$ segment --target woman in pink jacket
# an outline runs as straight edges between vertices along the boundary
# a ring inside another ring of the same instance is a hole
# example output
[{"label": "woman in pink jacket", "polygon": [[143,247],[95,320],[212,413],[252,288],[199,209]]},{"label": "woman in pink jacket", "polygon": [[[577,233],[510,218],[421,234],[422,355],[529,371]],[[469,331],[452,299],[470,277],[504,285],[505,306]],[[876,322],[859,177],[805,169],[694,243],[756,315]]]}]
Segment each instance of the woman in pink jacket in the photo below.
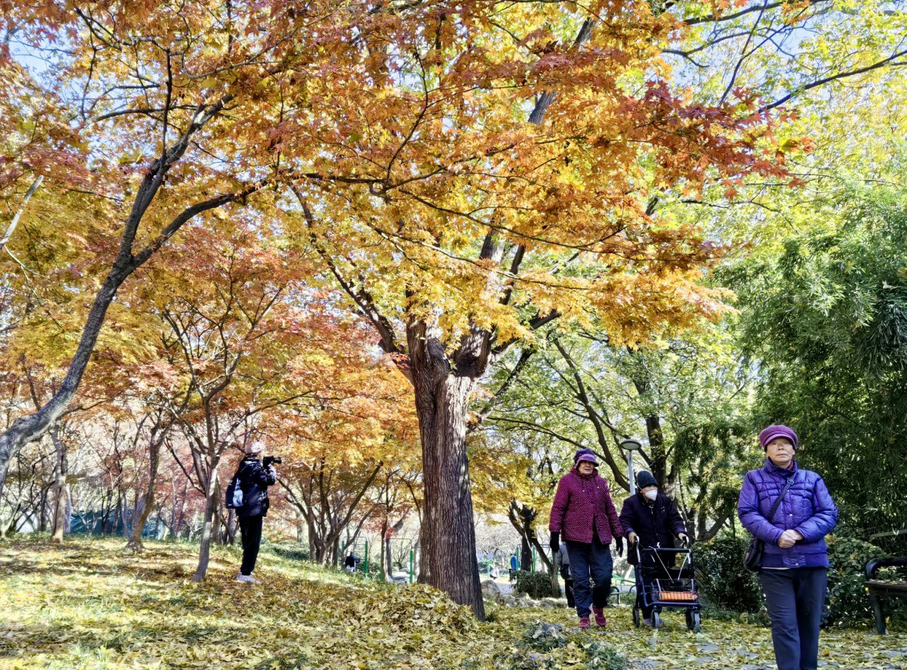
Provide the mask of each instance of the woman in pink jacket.
[{"label": "woman in pink jacket", "polygon": [[[595,453],[588,449],[581,449],[574,455],[574,467],[559,482],[550,517],[551,547],[558,547],[562,534],[566,543],[574,582],[574,595],[580,628],[589,628],[590,614],[594,612],[596,625],[604,627],[607,623],[604,611],[610,591],[613,564],[609,545],[614,538],[619,556],[623,550],[623,531],[607,483],[598,473]],[[590,577],[595,586],[590,586]]]}]

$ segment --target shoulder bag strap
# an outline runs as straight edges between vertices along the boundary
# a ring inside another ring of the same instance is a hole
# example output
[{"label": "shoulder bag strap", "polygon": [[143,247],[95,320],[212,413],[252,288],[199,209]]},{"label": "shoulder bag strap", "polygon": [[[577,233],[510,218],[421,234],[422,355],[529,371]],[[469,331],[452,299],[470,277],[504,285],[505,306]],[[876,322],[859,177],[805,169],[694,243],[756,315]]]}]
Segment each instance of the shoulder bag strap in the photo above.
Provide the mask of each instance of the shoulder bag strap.
[{"label": "shoulder bag strap", "polygon": [[783,498],[788,491],[791,487],[794,482],[797,473],[791,476],[782,490],[772,507],[768,517],[767,518],[769,522],[771,522]]}]

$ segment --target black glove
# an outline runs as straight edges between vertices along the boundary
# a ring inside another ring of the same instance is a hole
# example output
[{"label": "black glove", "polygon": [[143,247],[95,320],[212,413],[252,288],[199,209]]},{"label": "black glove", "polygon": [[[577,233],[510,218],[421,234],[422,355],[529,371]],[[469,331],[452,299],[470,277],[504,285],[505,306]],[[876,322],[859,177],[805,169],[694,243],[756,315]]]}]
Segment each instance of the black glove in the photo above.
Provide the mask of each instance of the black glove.
[{"label": "black glove", "polygon": [[619,536],[615,538],[617,554],[620,558],[623,554],[624,542],[622,537]]},{"label": "black glove", "polygon": [[560,537],[559,532],[551,532],[550,539],[550,546],[553,552],[557,552],[559,550],[560,542]]}]

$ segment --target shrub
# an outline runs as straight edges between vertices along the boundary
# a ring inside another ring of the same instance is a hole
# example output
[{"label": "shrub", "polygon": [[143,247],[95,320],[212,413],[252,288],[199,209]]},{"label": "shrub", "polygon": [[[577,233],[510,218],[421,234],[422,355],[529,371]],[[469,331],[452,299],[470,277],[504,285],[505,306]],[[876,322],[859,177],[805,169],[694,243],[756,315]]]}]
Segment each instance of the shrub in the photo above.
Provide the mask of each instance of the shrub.
[{"label": "shrub", "polygon": [[[865,565],[872,558],[885,556],[886,552],[875,545],[840,533],[828,538],[830,568],[829,573],[828,609],[826,624],[833,626],[865,626],[873,621],[872,612],[865,586]],[[890,615],[893,622],[898,622],[907,615],[907,609],[900,600],[890,599],[884,605],[886,615]],[[896,576],[892,570],[890,575],[880,574],[879,579],[893,578],[904,579],[904,575]]]},{"label": "shrub", "polygon": [[264,544],[263,549],[268,548],[275,554],[280,557],[292,560],[305,561],[310,560],[310,553],[308,548],[295,543]]},{"label": "shrub", "polygon": [[527,593],[532,599],[538,599],[551,596],[552,591],[550,575],[546,572],[536,572],[518,571],[515,576],[515,591],[519,593]]},{"label": "shrub", "polygon": [[749,572],[743,567],[743,554],[749,542],[749,535],[741,537],[726,536],[695,546],[694,556],[701,595],[705,602],[723,609],[738,612],[758,612],[762,605],[761,589],[757,575]]}]

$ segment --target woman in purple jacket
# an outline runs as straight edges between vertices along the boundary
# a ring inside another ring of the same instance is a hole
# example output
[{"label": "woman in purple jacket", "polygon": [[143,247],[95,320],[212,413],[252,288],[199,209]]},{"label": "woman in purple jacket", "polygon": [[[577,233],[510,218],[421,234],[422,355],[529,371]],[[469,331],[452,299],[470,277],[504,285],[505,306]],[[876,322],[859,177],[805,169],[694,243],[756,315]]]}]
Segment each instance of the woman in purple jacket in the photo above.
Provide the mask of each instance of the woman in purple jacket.
[{"label": "woman in purple jacket", "polygon": [[[574,585],[574,597],[580,628],[589,628],[590,614],[594,611],[596,624],[601,627],[608,625],[603,611],[610,591],[613,564],[609,545],[614,538],[619,556],[623,550],[623,532],[607,483],[597,472],[597,458],[590,449],[581,449],[574,455],[574,466],[559,482],[550,516],[551,548],[559,547],[561,532],[566,542]],[[590,584],[590,576],[595,584],[593,589]]]},{"label": "woman in purple jacket", "polygon": [[[794,457],[799,441],[795,432],[785,425],[770,425],[758,436],[767,456],[764,468],[750,471],[745,476],[738,503],[738,515],[744,527],[765,544],[765,554],[760,578],[772,626],[772,638],[778,670],[813,670],[817,668],[819,631],[827,584],[828,557],[824,537],[835,527],[838,512],[821,477],[813,472],[799,469]],[[775,501],[783,491],[784,495],[774,515],[768,518]]]}]

